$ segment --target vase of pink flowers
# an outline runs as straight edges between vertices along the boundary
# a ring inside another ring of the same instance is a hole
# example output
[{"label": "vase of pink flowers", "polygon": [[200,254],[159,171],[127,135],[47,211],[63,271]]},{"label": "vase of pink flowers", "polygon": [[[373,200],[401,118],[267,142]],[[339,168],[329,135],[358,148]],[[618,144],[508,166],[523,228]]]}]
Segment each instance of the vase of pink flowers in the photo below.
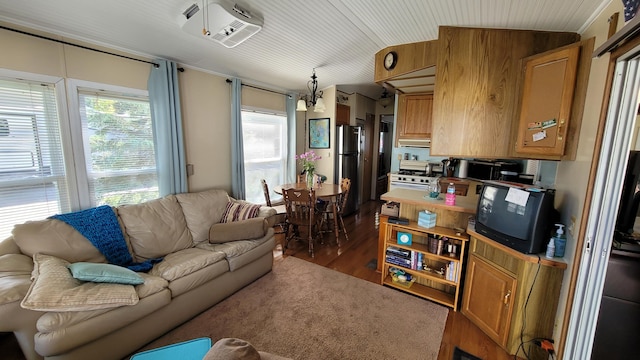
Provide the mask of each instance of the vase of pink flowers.
[{"label": "vase of pink flowers", "polygon": [[311,150],[296,156],[296,160],[299,160],[306,175],[307,188],[312,189],[314,184],[314,177],[315,173],[316,161],[321,159],[321,157],[317,155],[314,151]]}]

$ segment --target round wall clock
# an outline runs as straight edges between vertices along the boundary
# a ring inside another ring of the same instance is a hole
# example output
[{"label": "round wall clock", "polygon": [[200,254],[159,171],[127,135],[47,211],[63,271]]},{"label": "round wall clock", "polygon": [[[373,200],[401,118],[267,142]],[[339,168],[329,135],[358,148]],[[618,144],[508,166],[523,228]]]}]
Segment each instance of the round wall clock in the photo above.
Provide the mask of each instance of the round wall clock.
[{"label": "round wall clock", "polygon": [[396,66],[397,62],[397,53],[393,51],[392,51],[388,53],[387,53],[384,58],[384,65],[385,69],[390,70],[394,68]]}]

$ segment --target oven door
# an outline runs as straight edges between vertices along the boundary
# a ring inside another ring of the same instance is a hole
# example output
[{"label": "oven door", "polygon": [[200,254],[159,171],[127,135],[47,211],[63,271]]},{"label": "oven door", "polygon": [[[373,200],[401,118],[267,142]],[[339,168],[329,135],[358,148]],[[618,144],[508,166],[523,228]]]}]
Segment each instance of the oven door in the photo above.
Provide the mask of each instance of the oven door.
[{"label": "oven door", "polygon": [[415,183],[409,183],[403,182],[391,181],[389,184],[389,191],[399,188],[423,191],[427,191],[428,184],[419,183],[421,184]]}]

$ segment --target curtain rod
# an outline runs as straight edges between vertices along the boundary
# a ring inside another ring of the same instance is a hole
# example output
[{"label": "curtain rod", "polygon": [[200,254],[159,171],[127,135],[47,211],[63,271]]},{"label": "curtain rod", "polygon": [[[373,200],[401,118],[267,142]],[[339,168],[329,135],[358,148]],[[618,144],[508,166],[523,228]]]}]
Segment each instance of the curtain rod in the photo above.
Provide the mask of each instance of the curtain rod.
[{"label": "curtain rod", "polygon": [[[106,54],[123,58],[136,61],[150,64],[157,68],[159,67],[159,64],[149,61],[139,59],[105,51],[103,50],[96,49],[81,45],[72,43],[65,41],[52,38],[23,31],[15,29],[10,28],[0,25],[0,29],[2,29],[38,38],[55,42],[80,48]],[[177,69],[181,72],[184,72],[184,68],[181,67]]]},{"label": "curtain rod", "polygon": [[[291,97],[291,95],[276,91],[275,90],[267,89],[251,85],[242,83],[241,86],[245,86],[256,89],[260,90],[274,93],[289,97]],[[226,79],[227,84],[228,83],[232,83],[232,80],[228,79]]]}]

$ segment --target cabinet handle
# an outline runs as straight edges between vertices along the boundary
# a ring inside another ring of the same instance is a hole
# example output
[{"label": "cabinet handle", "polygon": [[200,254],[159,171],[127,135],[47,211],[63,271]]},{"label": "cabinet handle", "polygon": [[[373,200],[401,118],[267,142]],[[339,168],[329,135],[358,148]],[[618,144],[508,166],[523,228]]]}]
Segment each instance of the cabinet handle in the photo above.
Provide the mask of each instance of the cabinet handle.
[{"label": "cabinet handle", "polygon": [[505,294],[503,301],[506,307],[510,306],[509,305],[509,299],[511,295],[511,290],[508,290],[507,294]]},{"label": "cabinet handle", "polygon": [[565,120],[563,119],[561,119],[558,128],[558,140],[561,141],[563,140],[562,132],[562,128],[563,128],[565,124]]}]

